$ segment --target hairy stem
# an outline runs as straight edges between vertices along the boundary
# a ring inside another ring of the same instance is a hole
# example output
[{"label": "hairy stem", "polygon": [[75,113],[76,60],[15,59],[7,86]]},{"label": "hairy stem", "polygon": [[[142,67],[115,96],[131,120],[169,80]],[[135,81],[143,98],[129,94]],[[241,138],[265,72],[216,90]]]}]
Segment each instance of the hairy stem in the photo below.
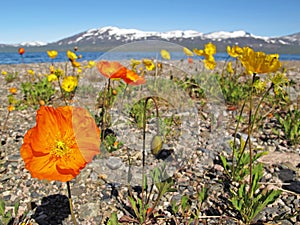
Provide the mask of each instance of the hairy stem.
[{"label": "hairy stem", "polygon": [[74,214],[72,201],[71,192],[70,183],[69,181],[65,182],[67,183],[67,187],[68,193],[69,204],[71,215],[72,220],[74,225],[77,225],[77,222]]}]

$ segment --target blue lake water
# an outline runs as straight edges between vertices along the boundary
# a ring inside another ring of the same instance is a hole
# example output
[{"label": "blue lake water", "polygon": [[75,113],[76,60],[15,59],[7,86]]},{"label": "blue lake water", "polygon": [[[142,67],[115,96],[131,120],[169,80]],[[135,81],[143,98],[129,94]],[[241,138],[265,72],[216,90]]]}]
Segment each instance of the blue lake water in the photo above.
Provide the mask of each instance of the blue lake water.
[{"label": "blue lake water", "polygon": [[[83,57],[78,61],[87,60],[97,60],[101,59],[108,60],[127,60],[132,59],[152,58],[156,58],[160,59],[160,54],[156,52],[105,52],[107,53],[101,52],[77,52]],[[0,52],[0,64],[9,64],[32,63],[43,63],[52,62],[52,60],[49,58],[46,52],[25,52],[22,58],[18,53],[11,52],[7,53]],[[279,59],[283,61],[288,60],[300,60],[300,55],[296,54],[281,54]],[[171,52],[171,60],[178,60],[188,58],[181,52]],[[65,62],[68,60],[65,52],[59,52],[58,56],[53,61],[54,62]],[[217,61],[229,59],[227,53],[218,53],[214,56]]]}]

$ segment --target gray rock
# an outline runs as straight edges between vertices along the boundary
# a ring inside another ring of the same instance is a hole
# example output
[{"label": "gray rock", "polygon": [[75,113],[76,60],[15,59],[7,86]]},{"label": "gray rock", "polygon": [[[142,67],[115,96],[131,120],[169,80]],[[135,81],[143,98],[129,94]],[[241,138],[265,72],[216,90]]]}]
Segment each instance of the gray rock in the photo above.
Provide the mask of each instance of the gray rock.
[{"label": "gray rock", "polygon": [[123,166],[123,163],[121,159],[116,157],[109,157],[106,161],[106,163],[107,167],[111,169],[111,170],[115,170],[121,168],[119,167]]}]

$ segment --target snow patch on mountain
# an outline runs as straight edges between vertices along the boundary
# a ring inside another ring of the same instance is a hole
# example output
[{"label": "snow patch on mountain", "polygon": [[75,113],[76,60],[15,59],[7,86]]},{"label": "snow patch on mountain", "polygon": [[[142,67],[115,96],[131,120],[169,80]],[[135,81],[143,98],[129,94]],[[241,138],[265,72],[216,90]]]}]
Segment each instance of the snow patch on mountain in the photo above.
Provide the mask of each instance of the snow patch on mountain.
[{"label": "snow patch on mountain", "polygon": [[39,46],[44,46],[48,44],[49,43],[38,41],[34,41],[30,42],[22,42],[19,44],[16,45],[18,46],[22,46],[26,47],[24,46],[28,47]]},{"label": "snow patch on mountain", "polygon": [[116,27],[111,26],[107,26],[97,29],[91,29],[85,32],[75,40],[75,42],[79,41],[87,37],[92,36],[96,37],[103,40],[103,36],[109,36],[113,37],[117,40],[120,40],[122,38],[126,40],[135,40],[146,39],[149,37],[159,37],[164,39],[179,38],[190,38],[202,36],[204,34],[193,30],[184,30],[186,31],[178,30],[170,31],[166,32],[144,31],[143,31],[136,29],[124,29]]},{"label": "snow patch on mountain", "polygon": [[205,34],[205,38],[216,39],[223,39],[234,38],[243,37],[247,37],[254,36],[244,31],[240,30],[237,31],[230,32],[222,31],[214,32],[207,34]]}]

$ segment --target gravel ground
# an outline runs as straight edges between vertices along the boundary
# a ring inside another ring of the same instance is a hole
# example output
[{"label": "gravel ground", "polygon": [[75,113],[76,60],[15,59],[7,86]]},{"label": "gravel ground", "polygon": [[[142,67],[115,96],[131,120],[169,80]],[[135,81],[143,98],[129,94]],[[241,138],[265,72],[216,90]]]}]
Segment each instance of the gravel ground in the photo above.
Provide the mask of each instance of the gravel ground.
[{"label": "gravel ground", "polygon": [[[233,122],[234,112],[210,102],[204,108],[199,101],[189,105],[185,95],[176,94],[176,98],[171,92],[162,94],[170,97],[176,109],[175,113],[181,117],[180,136],[164,144],[163,148],[167,154],[164,158],[157,159],[147,152],[146,172],[165,163],[169,176],[174,178],[176,191],[165,195],[159,205],[157,213],[161,213],[163,218],[171,219],[172,215],[167,209],[171,201],[178,202],[183,195],[195,197],[197,191],[204,187],[208,187],[208,198],[202,206],[200,224],[238,224],[236,212],[230,208],[228,200],[229,193],[227,184],[220,182],[224,177],[219,154],[230,154],[228,142],[232,137],[234,126]],[[7,94],[10,87],[19,87],[25,70],[33,68],[36,72],[47,73],[49,64],[35,64],[30,65],[0,65],[0,71],[20,71],[19,78],[11,83],[6,83],[3,76],[0,77],[1,123],[1,143],[2,165],[0,169],[0,197],[11,208],[16,201],[20,202],[20,214],[29,209],[35,224],[72,224],[68,204],[66,183],[41,181],[31,178],[30,174],[25,168],[19,152],[25,132],[35,125],[35,110],[31,108],[11,112],[4,130],[4,122],[7,115]],[[131,169],[132,178],[131,183],[134,193],[138,193],[138,186],[141,180],[142,147],[141,132],[124,122],[128,118],[120,113],[125,101],[132,100],[133,96],[123,96],[124,98],[112,113],[113,120],[117,121],[113,127],[114,132],[125,144],[121,150],[111,153],[103,153],[86,166],[79,175],[71,182],[74,210],[78,224],[104,224],[113,212],[117,212],[118,218],[128,214],[128,170]],[[269,154],[261,158],[261,162],[265,163],[264,186],[282,190],[280,198],[274,203],[263,210],[256,219],[259,224],[280,224],[285,225],[300,224],[300,151],[299,146],[289,146],[282,140],[272,134],[272,124],[276,121],[270,119],[264,123],[264,129],[253,135],[253,145],[269,151]],[[296,61],[284,62],[284,66],[288,69],[288,77],[295,81],[296,85],[291,91],[291,96],[296,99],[300,89],[300,62]],[[98,89],[103,87],[103,82],[93,78],[93,72],[84,81]],[[146,135],[146,142],[150,143],[156,121],[150,119]],[[210,115],[220,118],[221,125],[217,123],[216,127],[211,127]],[[77,102],[84,102],[87,106],[87,99],[79,97]],[[164,219],[158,224],[173,224]],[[132,165],[128,165],[128,157],[132,158]],[[196,69],[185,67],[185,70],[191,71]],[[163,116],[174,112],[164,112]],[[180,63],[176,63],[176,67],[181,67]],[[148,95],[147,90],[143,95]],[[196,204],[191,206],[197,208]],[[241,132],[240,135],[247,135]]]}]

